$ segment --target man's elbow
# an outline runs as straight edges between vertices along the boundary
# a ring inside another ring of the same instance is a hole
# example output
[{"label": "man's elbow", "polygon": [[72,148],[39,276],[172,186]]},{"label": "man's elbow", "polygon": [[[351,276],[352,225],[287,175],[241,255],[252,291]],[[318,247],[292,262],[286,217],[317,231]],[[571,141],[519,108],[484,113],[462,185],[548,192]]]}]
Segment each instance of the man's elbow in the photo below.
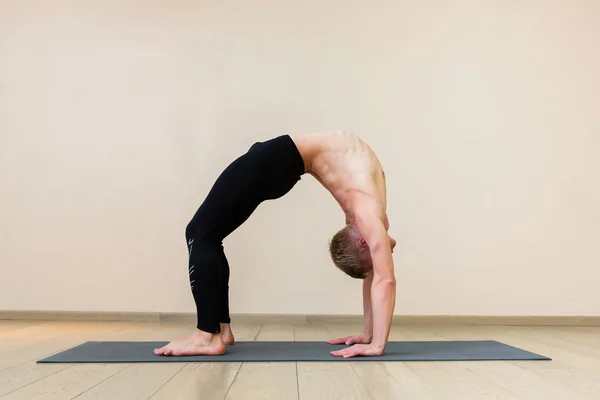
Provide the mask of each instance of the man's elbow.
[{"label": "man's elbow", "polygon": [[389,275],[385,274],[387,275],[381,275],[377,276],[377,274],[374,279],[377,286],[393,289],[397,288],[396,287],[396,281],[395,276],[391,274]]}]

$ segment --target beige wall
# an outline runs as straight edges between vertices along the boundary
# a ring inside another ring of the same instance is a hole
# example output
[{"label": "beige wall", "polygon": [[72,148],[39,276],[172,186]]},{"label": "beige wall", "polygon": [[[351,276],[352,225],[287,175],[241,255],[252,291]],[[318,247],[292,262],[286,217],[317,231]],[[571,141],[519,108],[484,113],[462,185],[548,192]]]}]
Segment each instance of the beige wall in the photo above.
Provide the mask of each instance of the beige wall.
[{"label": "beige wall", "polygon": [[[340,128],[358,133],[376,149],[388,174],[391,232],[400,242],[395,258],[399,285],[396,314],[499,315],[600,315],[600,157],[600,3],[595,0],[520,1],[265,1],[132,1],[0,0],[0,310],[194,311],[187,281],[184,227],[220,171],[253,142],[281,134]],[[286,198],[262,205],[253,217],[225,242],[232,269],[231,308],[234,313],[281,313],[360,314],[360,283],[343,276],[328,262],[327,239],[345,220],[330,196],[307,176]]]}]

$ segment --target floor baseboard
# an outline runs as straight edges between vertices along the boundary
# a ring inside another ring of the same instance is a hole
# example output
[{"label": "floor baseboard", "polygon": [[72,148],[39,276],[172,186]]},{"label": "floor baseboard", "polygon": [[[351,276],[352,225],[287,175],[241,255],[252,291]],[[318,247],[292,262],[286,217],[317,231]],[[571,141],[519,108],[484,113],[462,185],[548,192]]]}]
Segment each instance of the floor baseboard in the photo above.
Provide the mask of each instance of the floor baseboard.
[{"label": "floor baseboard", "polygon": [[[420,316],[398,315],[393,317],[393,325],[468,325],[491,326],[495,325],[510,326],[600,326],[600,316],[450,316],[432,315]],[[0,320],[41,320],[64,321],[90,321],[165,322],[196,323],[196,318],[194,313],[114,312],[82,312],[60,311],[0,311]],[[243,323],[280,323],[288,324],[327,323],[331,324],[344,323],[362,323],[362,315],[311,315],[289,314],[280,315],[272,314],[232,314],[232,321]]]},{"label": "floor baseboard", "polygon": [[95,321],[118,322],[160,322],[160,314],[147,312],[89,312],[67,311],[0,311],[0,320],[28,320],[73,321]]}]

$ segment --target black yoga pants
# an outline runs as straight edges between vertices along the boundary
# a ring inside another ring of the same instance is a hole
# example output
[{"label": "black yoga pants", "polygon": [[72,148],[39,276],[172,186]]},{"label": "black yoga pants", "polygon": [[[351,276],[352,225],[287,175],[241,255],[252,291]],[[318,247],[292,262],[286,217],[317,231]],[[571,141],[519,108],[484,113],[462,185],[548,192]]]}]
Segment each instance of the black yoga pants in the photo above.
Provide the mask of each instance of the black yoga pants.
[{"label": "black yoga pants", "polygon": [[290,136],[285,135],[263,142],[255,143],[248,151],[229,165],[220,175],[188,225],[185,232],[189,256],[188,270],[191,288],[197,311],[197,329],[214,334],[220,332],[220,323],[230,323],[228,294],[230,270],[223,246],[223,239],[244,223],[263,201],[280,198],[292,189],[306,171],[302,157]]}]

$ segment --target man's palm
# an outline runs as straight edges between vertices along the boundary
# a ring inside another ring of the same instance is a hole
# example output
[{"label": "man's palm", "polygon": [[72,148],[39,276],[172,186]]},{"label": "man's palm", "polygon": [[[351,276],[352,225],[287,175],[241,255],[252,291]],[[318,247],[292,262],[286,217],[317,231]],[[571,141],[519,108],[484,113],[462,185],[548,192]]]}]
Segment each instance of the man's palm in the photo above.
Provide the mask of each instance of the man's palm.
[{"label": "man's palm", "polygon": [[381,356],[383,352],[382,350],[378,349],[372,344],[355,344],[355,345],[336,351],[332,351],[331,355],[338,357],[349,358],[359,356]]},{"label": "man's palm", "polygon": [[330,340],[326,343],[334,345],[339,344],[351,345],[356,344],[368,344],[371,342],[371,338],[365,335],[352,335],[354,336],[349,336],[341,338]]}]

